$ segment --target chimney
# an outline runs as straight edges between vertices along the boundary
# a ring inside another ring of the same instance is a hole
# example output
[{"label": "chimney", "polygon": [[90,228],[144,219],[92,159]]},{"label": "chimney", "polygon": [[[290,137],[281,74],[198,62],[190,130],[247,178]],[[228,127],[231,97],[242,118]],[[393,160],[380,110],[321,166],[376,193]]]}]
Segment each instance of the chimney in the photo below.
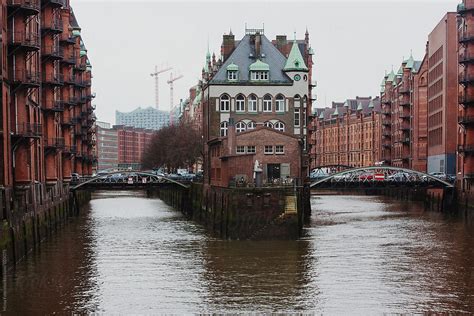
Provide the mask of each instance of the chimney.
[{"label": "chimney", "polygon": [[230,33],[227,35],[223,35],[223,42],[221,46],[221,54],[223,58],[223,61],[225,61],[230,55],[233,51],[235,47],[235,37],[232,32],[231,30]]},{"label": "chimney", "polygon": [[275,44],[277,48],[280,52],[286,56],[287,54],[286,50],[285,50],[287,43],[287,36],[285,35],[277,35],[276,38]]},{"label": "chimney", "polygon": [[233,118],[229,118],[228,131],[227,143],[228,155],[234,155],[236,150],[235,148],[236,144],[236,136],[234,119]]},{"label": "chimney", "polygon": [[256,58],[260,58],[261,54],[261,34],[258,32],[256,32],[255,37],[255,56]]}]

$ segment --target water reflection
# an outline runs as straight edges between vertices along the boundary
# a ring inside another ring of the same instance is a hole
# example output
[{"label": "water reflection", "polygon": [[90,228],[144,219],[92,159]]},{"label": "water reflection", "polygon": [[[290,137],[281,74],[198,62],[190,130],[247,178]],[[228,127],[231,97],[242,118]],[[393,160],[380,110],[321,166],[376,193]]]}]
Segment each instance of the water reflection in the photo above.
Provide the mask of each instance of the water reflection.
[{"label": "water reflection", "polygon": [[212,238],[198,225],[186,219],[159,200],[148,199],[140,192],[102,193],[94,196],[88,210],[45,243],[7,275],[2,292],[4,311],[17,314],[44,314],[56,312],[88,313],[92,312],[149,314],[154,313],[244,312],[310,312],[334,314],[360,314],[392,312],[468,312],[474,310],[474,228],[460,219],[423,211],[421,207],[412,203],[399,203],[375,197],[326,196],[312,199],[313,212],[312,221],[302,240],[262,242],[238,241],[224,241]]}]

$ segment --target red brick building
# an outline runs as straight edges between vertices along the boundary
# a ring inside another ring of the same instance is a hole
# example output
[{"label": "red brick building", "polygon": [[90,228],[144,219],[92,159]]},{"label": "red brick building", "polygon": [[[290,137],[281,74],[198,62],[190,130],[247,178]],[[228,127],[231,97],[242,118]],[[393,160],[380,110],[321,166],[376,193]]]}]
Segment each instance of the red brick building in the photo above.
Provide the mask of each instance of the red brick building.
[{"label": "red brick building", "polygon": [[381,122],[381,106],[379,97],[373,99],[370,97],[358,97],[355,99],[349,99],[342,103],[333,102],[332,108],[316,109],[316,115],[312,122],[312,155],[313,159],[311,165],[312,168],[330,165],[342,165],[356,167],[372,166],[380,160]]},{"label": "red brick building", "polygon": [[458,6],[459,22],[458,36],[459,44],[459,69],[460,75],[459,114],[457,171],[457,177],[461,190],[473,194],[474,168],[474,0],[465,0]]},{"label": "red brick building", "polygon": [[[236,40],[233,34],[224,35],[221,50],[222,59],[217,60],[208,53],[203,71],[202,105],[203,113],[203,131],[205,143],[204,158],[205,185],[226,186],[237,181],[245,174],[249,183],[253,183],[253,172],[257,160],[262,170],[264,183],[274,183],[296,178],[301,179],[307,176],[309,143],[309,136],[307,122],[311,112],[311,97],[312,51],[309,45],[309,33],[306,32],[304,40],[287,41],[286,36],[279,36],[272,42],[264,36],[264,29],[246,29],[245,36],[240,40]],[[235,131],[235,138],[229,135]]]},{"label": "red brick building", "polygon": [[19,185],[26,186],[35,183],[46,183],[51,186],[60,186],[71,179],[71,173],[76,172],[82,175],[91,175],[94,162],[94,141],[93,137],[95,117],[93,113],[91,86],[91,69],[78,24],[68,1],[10,0],[1,2],[0,21],[2,22],[1,39],[2,48],[1,69],[2,118],[0,122],[1,126],[2,173],[0,181],[4,187]]},{"label": "red brick building", "polygon": [[[456,172],[456,154],[458,134],[458,124],[457,120],[458,110],[458,96],[459,88],[458,79],[459,75],[458,58],[457,21],[456,13],[448,12],[441,20],[429,35],[427,51],[428,57],[428,142],[427,150],[428,158],[428,172],[443,172],[449,175],[454,175]],[[467,83],[462,76],[461,83]]]},{"label": "red brick building", "polygon": [[426,57],[421,61],[415,61],[411,55],[408,60],[403,61],[396,75],[393,70],[383,78],[381,89],[382,115],[382,137],[381,160],[387,165],[426,172],[427,168],[427,125],[426,121],[427,105],[427,101],[426,97],[428,77],[427,71],[428,67],[428,61]]}]

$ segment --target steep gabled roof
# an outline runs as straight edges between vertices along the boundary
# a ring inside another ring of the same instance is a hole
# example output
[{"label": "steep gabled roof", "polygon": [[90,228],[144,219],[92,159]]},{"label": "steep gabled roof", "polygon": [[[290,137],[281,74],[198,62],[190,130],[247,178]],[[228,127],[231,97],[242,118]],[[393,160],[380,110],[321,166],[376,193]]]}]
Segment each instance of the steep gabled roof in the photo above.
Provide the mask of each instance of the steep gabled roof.
[{"label": "steep gabled roof", "polygon": [[284,68],[285,71],[308,71],[308,69],[304,61],[303,57],[296,41],[296,39],[293,43],[292,47]]}]

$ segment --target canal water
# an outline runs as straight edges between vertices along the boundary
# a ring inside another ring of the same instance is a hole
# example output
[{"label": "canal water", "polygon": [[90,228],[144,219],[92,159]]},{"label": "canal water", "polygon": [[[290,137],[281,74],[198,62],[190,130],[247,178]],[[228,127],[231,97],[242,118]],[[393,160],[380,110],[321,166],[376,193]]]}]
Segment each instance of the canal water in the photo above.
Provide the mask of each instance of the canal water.
[{"label": "canal water", "polygon": [[4,312],[18,314],[47,314],[56,312],[134,314],[170,313],[295,312],[312,312],[330,314],[364,314],[428,312],[474,312],[474,226],[462,220],[435,213],[428,213],[415,203],[401,203],[378,197],[344,196],[326,196],[312,198],[313,214],[303,239],[296,241],[251,242],[247,241],[224,241],[212,238],[199,226],[156,199],[148,199],[139,192],[103,193],[95,194],[87,210],[52,237],[3,278],[0,302]]}]

